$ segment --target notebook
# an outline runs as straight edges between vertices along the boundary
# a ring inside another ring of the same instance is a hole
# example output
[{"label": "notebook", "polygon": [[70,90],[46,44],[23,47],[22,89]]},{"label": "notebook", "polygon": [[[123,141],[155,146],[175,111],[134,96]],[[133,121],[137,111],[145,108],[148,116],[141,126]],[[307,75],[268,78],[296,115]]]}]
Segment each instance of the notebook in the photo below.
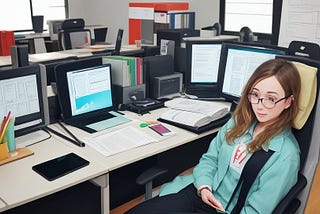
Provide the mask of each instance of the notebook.
[{"label": "notebook", "polygon": [[111,88],[112,84],[111,75],[111,64],[96,64],[89,60],[77,60],[77,61],[61,64],[55,67],[56,84],[61,111],[64,122],[84,130],[91,133],[124,123],[130,121],[130,119],[124,117],[119,113],[116,112],[116,106],[114,105],[112,92]]}]

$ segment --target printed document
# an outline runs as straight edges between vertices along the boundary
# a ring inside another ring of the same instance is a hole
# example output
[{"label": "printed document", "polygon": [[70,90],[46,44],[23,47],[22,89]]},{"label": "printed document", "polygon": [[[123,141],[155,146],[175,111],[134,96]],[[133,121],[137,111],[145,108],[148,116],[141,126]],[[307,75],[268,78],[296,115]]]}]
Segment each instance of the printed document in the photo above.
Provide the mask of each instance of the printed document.
[{"label": "printed document", "polygon": [[114,131],[98,136],[91,138],[85,139],[86,144],[88,144],[99,152],[106,156],[114,155],[114,154],[118,153],[134,148],[147,144],[154,142],[157,142],[157,140],[149,136],[145,133],[134,127],[130,126]]}]

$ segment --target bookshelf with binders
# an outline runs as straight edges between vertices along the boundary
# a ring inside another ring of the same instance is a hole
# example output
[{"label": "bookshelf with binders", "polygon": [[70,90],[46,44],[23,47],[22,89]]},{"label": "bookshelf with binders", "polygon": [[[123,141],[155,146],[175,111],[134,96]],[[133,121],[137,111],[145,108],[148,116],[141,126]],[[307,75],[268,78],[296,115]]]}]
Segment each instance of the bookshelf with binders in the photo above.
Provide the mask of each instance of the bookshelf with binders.
[{"label": "bookshelf with binders", "polygon": [[143,77],[143,67],[142,58],[138,57],[118,56],[106,56],[102,58],[105,65],[106,63],[111,64],[111,71],[113,90],[116,94],[115,98],[117,104],[124,104],[128,103],[132,101],[132,94],[138,94],[135,92],[140,91],[139,97],[144,99],[145,93],[145,87]]}]

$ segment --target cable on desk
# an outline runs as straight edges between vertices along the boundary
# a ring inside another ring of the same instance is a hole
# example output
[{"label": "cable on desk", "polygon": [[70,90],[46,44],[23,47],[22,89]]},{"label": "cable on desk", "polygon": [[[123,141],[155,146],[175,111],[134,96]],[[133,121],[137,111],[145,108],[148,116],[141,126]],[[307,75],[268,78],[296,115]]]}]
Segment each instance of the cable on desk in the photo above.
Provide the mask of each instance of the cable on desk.
[{"label": "cable on desk", "polygon": [[6,205],[4,206],[9,206],[9,204],[7,204],[0,196],[0,201],[4,204]]},{"label": "cable on desk", "polygon": [[52,137],[51,133],[50,133],[46,130],[42,128],[38,129],[44,131],[49,135],[49,136],[45,138],[38,141],[36,141],[33,143],[28,145],[27,147],[38,143],[42,142],[51,138]]}]

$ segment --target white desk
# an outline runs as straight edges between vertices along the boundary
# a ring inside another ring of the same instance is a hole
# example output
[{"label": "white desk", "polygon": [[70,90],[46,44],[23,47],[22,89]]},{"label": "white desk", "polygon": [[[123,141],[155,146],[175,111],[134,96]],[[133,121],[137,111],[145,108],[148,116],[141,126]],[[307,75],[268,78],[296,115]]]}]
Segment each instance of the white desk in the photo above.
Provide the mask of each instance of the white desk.
[{"label": "white desk", "polygon": [[6,66],[11,65],[11,56],[0,56],[0,66]]},{"label": "white desk", "polygon": [[204,37],[183,37],[182,40],[181,47],[186,47],[186,42],[189,41],[240,41],[240,37],[239,36],[229,35],[219,35],[221,36]]},{"label": "white desk", "polygon": [[240,40],[240,36],[230,35],[220,35],[220,36],[204,37],[183,37],[183,40],[186,41],[220,41],[227,40],[238,41]]},{"label": "white desk", "polygon": [[[108,168],[95,160],[95,158],[87,154],[75,151],[72,145],[70,144],[63,143],[55,138],[50,139],[33,145],[29,147],[35,154],[0,166],[0,196],[1,200],[0,205],[0,212],[26,203],[56,192],[104,174],[108,171]],[[50,182],[32,170],[32,166],[50,159],[69,153],[73,151],[91,162],[89,165],[56,180]],[[2,206],[3,202],[6,206]]]},{"label": "white desk", "polygon": [[[41,62],[54,60],[63,59],[70,57],[79,57],[79,58],[83,57],[92,56],[92,52],[102,50],[104,50],[103,46],[99,45],[95,45],[98,47],[100,46],[102,48],[90,48],[74,49],[61,51],[53,52],[41,53],[33,54],[29,54],[29,61],[32,62]],[[123,45],[121,48],[120,52],[124,54],[136,51],[138,52],[140,51],[144,51],[140,48],[137,48],[136,45]],[[0,56],[0,66],[10,66],[11,64],[11,56]],[[105,46],[106,48],[104,49],[113,49],[115,45],[107,45]]]},{"label": "white desk", "polygon": [[[173,136],[165,137],[159,135],[148,128],[139,128],[140,121],[156,120],[158,116],[164,109],[158,109],[149,114],[141,116],[131,112],[125,112],[127,116],[134,120],[128,123],[98,132],[98,133],[91,134],[70,126],[67,127],[81,139],[90,136],[97,136],[130,125],[138,128],[147,134],[155,138],[160,141],[154,143],[128,150],[111,156],[104,156],[89,146],[79,147],[54,135],[51,139],[42,142],[29,147],[35,154],[31,156],[0,166],[0,212],[26,203],[40,198],[88,180],[98,183],[101,187],[101,193],[102,197],[101,201],[102,213],[109,213],[109,189],[108,172],[137,161],[182,145],[217,131],[217,129],[198,135],[176,127],[166,124],[167,127],[175,132]],[[31,169],[32,166],[50,159],[60,156],[69,152],[73,152],[81,156],[90,161],[90,165],[53,181],[49,182]],[[49,126],[63,133],[62,128],[55,124]]]}]

